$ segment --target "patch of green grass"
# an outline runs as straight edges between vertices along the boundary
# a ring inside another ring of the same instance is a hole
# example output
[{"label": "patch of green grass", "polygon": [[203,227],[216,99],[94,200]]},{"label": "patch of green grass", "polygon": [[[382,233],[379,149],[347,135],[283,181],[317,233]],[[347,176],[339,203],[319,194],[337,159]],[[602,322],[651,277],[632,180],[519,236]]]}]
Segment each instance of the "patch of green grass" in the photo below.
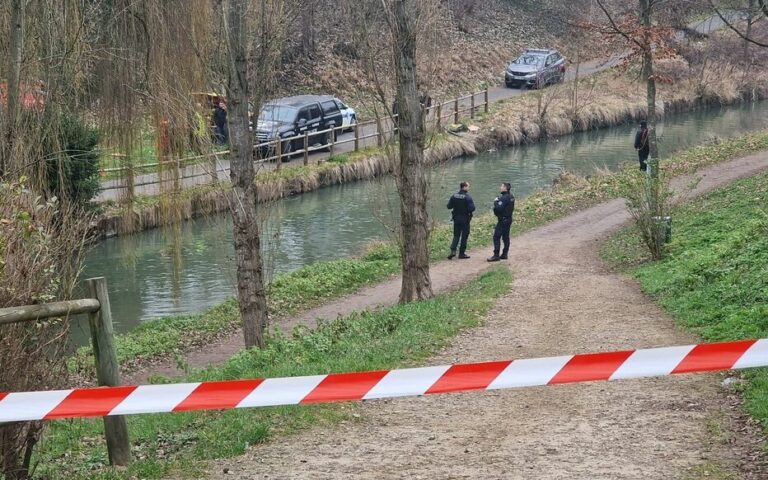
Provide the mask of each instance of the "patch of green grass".
[{"label": "patch of green grass", "polygon": [[[316,263],[276,278],[270,290],[269,303],[272,315],[278,317],[295,313],[354,292],[365,286],[379,282],[400,271],[398,247],[392,243],[382,243],[370,249],[362,257]],[[212,336],[232,329],[239,321],[239,315],[232,301],[201,314],[166,318],[144,323],[141,328],[116,338],[118,353],[123,368],[129,368],[139,360],[172,355],[181,351],[185,346],[206,344]],[[622,172],[596,175],[577,183],[560,185],[555,190],[538,192],[518,202],[511,234],[516,235],[579,210],[616,197],[619,191],[618,185]],[[678,153],[664,161],[664,168],[676,174],[690,173],[698,167],[733,158],[768,148],[768,131],[728,140],[716,145],[702,146]],[[490,245],[495,219],[491,214],[477,216],[473,221],[469,248]],[[452,225],[441,225],[433,231],[429,243],[431,261],[444,260],[452,235]],[[90,372],[93,368],[89,348],[82,348],[73,362],[80,370]],[[629,252],[643,250],[628,244]],[[625,233],[624,238],[628,243],[634,237]]]},{"label": "patch of green grass", "polygon": [[[617,268],[625,269],[639,280],[644,289],[656,299],[659,304],[672,314],[677,323],[698,334],[706,341],[720,341],[768,337],[768,174],[762,174],[732,184],[673,211],[673,237],[667,256],[659,262],[647,263],[644,250],[638,246],[629,228],[608,239],[602,250],[603,257]],[[758,369],[745,372],[749,381],[744,393],[746,410],[761,422],[768,433],[768,369]]]},{"label": "patch of green grass", "polygon": [[[341,319],[325,322],[314,330],[297,329],[291,337],[270,336],[266,348],[243,351],[221,366],[194,373],[189,381],[274,377],[385,369],[418,364],[441,348],[462,329],[478,325],[500,296],[509,290],[512,275],[504,268],[490,271],[460,289],[427,301],[400,305],[378,311],[358,313]],[[240,455],[250,445],[264,441],[272,435],[306,428],[311,425],[348,419],[355,404],[327,405],[230,410],[223,412],[194,412],[133,416],[128,417],[128,426],[136,459],[126,471],[105,468],[107,461],[101,419],[84,419],[50,422],[50,431],[36,451],[36,461],[41,462],[37,473],[44,478],[95,478],[100,479],[145,478],[161,478],[173,470],[182,469],[187,476],[195,475],[196,461]]]},{"label": "patch of green grass", "polygon": [[742,477],[741,476],[713,462],[705,462],[691,468],[682,478],[685,480],[698,480],[702,479],[715,480],[736,480]]}]

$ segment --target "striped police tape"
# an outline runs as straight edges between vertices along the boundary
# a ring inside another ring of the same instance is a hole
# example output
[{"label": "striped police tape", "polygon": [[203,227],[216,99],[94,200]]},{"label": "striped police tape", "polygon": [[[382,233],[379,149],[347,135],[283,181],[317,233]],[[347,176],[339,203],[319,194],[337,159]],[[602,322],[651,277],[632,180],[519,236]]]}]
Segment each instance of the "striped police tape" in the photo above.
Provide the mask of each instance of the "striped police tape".
[{"label": "striped police tape", "polygon": [[135,386],[126,386],[12,393],[0,393],[0,423],[4,422],[218,409],[225,409],[360,400],[478,390],[489,390],[592,381],[603,381],[768,366],[768,339],[572,355],[552,357],[363,372],[278,378]]}]

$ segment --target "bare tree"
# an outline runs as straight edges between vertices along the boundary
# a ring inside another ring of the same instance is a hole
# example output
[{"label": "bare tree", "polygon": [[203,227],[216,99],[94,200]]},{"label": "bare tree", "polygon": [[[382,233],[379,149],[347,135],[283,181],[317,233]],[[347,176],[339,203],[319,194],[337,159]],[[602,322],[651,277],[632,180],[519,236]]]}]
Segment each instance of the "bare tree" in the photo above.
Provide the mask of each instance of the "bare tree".
[{"label": "bare tree", "polygon": [[603,12],[609,24],[609,31],[625,38],[632,50],[626,61],[639,57],[643,63],[641,77],[646,86],[649,156],[648,160],[649,176],[644,182],[635,184],[638,190],[636,197],[644,200],[634,204],[628,203],[640,209],[642,221],[638,221],[638,226],[646,239],[654,258],[659,258],[663,255],[664,235],[660,223],[666,212],[664,208],[665,200],[669,192],[668,187],[661,179],[659,172],[658,144],[657,139],[656,89],[657,75],[654,70],[654,57],[672,57],[674,53],[666,41],[670,33],[668,29],[653,24],[654,8],[664,0],[639,0],[637,16],[629,15],[618,21],[609,11],[604,0],[596,0],[598,5]]},{"label": "bare tree", "polygon": [[643,27],[642,32],[642,39],[643,71],[642,78],[646,81],[647,99],[647,118],[649,129],[649,143],[650,153],[649,164],[652,168],[651,172],[652,176],[658,176],[658,144],[657,140],[656,89],[656,78],[654,74],[654,53],[655,47],[652,26],[652,10],[655,0],[639,0],[639,11],[640,23]]},{"label": "bare tree", "polygon": [[301,50],[304,55],[312,55],[315,51],[315,16],[317,7],[316,0],[298,2],[297,7],[300,19],[300,26],[301,30],[300,34],[301,42]]},{"label": "bare tree", "polygon": [[654,8],[663,0],[639,0],[637,17],[627,17],[618,22],[608,9],[605,0],[595,0],[604,14],[609,24],[608,31],[621,36],[626,39],[628,46],[633,50],[624,60],[628,62],[637,57],[642,60],[642,79],[646,83],[647,103],[647,118],[649,129],[649,140],[650,153],[649,164],[653,175],[658,174],[658,147],[656,126],[657,122],[656,107],[656,90],[657,76],[654,71],[654,58],[661,56],[669,57],[674,55],[666,40],[669,35],[669,29],[653,25]]},{"label": "bare tree", "polygon": [[[225,0],[222,4],[224,14],[229,63],[228,96],[228,119],[230,131],[230,150],[231,166],[230,175],[234,193],[231,207],[233,218],[234,240],[237,276],[237,291],[246,347],[264,346],[264,333],[268,319],[261,253],[261,243],[257,207],[258,198],[254,178],[255,174],[252,142],[250,138],[248,108],[250,90],[248,78],[249,68],[247,53],[248,47],[247,0]],[[266,2],[261,0],[263,9]]]},{"label": "bare tree", "polygon": [[725,15],[721,8],[716,5],[713,0],[709,0],[709,4],[724,24],[745,41],[745,55],[747,52],[747,44],[753,44],[761,47],[768,48],[768,41],[755,39],[752,30],[753,26],[761,15],[768,19],[768,0],[747,0],[748,4],[746,8],[747,19],[747,25],[745,31],[739,28],[732,19]]},{"label": "bare tree", "polygon": [[388,21],[392,34],[396,84],[396,100],[399,107],[398,112],[399,157],[395,172],[400,200],[402,280],[400,299],[401,303],[431,298],[433,294],[429,269],[429,220],[427,208],[427,175],[424,156],[425,140],[425,127],[423,107],[420,102],[416,65],[418,4],[417,0],[394,0],[388,3]]},{"label": "bare tree", "polygon": [[9,169],[14,167],[11,163],[15,138],[15,131],[18,122],[21,84],[20,86],[21,71],[24,48],[24,27],[26,4],[26,0],[11,0],[10,4],[11,12],[9,43],[7,90],[6,95],[7,99],[6,128],[4,133],[6,137],[0,156],[0,175],[4,173]]}]

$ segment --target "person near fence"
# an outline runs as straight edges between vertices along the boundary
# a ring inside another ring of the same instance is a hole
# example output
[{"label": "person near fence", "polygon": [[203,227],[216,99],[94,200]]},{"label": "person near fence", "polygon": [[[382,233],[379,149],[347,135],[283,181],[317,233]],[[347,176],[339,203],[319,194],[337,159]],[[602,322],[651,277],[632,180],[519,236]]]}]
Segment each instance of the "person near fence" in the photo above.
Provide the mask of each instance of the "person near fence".
[{"label": "person near fence", "polygon": [[391,109],[391,113],[393,125],[393,134],[396,134],[398,131],[399,106],[396,96],[393,101]]},{"label": "person near fence", "polygon": [[422,91],[420,95],[420,103],[425,116],[428,116],[432,105],[432,99],[426,91]]},{"label": "person near fence", "polygon": [[[497,219],[497,223],[495,227],[493,238],[494,249],[493,254],[487,261],[494,262],[507,259],[510,246],[510,231],[513,220],[513,216],[515,204],[515,199],[511,192],[511,183],[505,182],[500,185],[500,195],[494,199],[493,211]],[[503,239],[503,251],[500,250]]]},{"label": "person near fence", "polygon": [[638,153],[640,168],[643,171],[647,171],[647,161],[650,152],[649,139],[649,130],[646,121],[641,121],[640,126],[636,134],[635,139],[634,146]]},{"label": "person near fence", "polygon": [[448,201],[447,208],[452,211],[452,219],[454,226],[454,230],[452,242],[450,246],[450,253],[447,258],[451,260],[456,256],[457,246],[459,249],[459,259],[466,259],[470,258],[466,253],[468,237],[470,232],[470,224],[475,208],[475,204],[469,192],[469,183],[465,181],[460,183],[460,188],[458,192],[453,194]]},{"label": "person near fence", "polygon": [[225,106],[222,101],[217,101],[213,113],[213,122],[215,126],[215,133],[217,144],[228,144],[228,136],[227,113]]}]

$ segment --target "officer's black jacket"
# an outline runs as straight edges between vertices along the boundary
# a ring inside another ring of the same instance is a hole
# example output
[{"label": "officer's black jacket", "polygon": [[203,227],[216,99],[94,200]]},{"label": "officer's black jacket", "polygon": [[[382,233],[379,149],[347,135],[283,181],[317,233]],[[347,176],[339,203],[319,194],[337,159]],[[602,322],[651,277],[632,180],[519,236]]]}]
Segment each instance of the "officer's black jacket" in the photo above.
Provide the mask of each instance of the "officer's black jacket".
[{"label": "officer's black jacket", "polygon": [[634,147],[639,150],[643,153],[648,153],[650,148],[649,145],[649,132],[647,128],[642,128],[637,131],[635,139]]},{"label": "officer's black jacket", "polygon": [[515,204],[515,197],[509,192],[503,192],[497,198],[494,203],[493,211],[499,220],[512,220]]},{"label": "officer's black jacket", "polygon": [[463,191],[459,191],[451,196],[447,205],[447,208],[452,210],[452,219],[455,221],[468,221],[472,218],[472,214],[475,210],[475,204],[470,194]]}]

